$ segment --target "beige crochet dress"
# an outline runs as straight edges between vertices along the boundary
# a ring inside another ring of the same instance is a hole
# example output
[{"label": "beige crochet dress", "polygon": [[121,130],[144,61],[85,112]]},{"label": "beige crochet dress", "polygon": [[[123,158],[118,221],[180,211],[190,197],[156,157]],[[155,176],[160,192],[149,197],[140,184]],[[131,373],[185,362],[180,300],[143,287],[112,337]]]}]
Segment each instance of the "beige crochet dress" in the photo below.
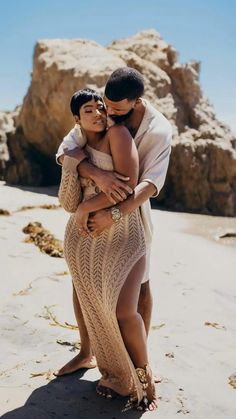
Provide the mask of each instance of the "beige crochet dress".
[{"label": "beige crochet dress", "polygon": [[[109,387],[124,396],[133,394],[139,402],[143,396],[142,388],[138,380],[134,366],[125,347],[120,331],[116,315],[116,306],[120,291],[130,271],[134,265],[146,252],[144,233],[139,207],[117,223],[114,223],[110,229],[106,230],[97,237],[83,237],[79,234],[78,229],[75,225],[75,219],[72,213],[66,228],[64,243],[64,250],[65,256],[79,300],[91,342],[92,348],[97,360],[97,364],[102,376],[99,384]],[[86,200],[98,193],[99,189],[91,180],[80,177],[78,178],[77,169],[78,161],[70,157],[65,157],[62,170],[62,177],[59,192],[59,199],[64,208],[70,212],[75,212],[81,199]],[[112,157],[87,145],[86,148],[92,161],[96,166],[105,170],[114,170]]]}]

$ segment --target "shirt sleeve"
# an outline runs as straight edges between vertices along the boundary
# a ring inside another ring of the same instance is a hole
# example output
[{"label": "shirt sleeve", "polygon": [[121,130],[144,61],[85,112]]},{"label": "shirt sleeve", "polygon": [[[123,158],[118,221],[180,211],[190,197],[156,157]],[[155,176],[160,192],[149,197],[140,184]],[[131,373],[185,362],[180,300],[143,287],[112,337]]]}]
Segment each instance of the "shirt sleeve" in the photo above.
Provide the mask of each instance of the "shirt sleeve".
[{"label": "shirt sleeve", "polygon": [[161,133],[157,132],[152,132],[148,138],[147,149],[145,155],[143,169],[139,182],[145,181],[151,183],[156,187],[156,192],[151,196],[156,198],[159,194],[164,184],[167,172],[171,150],[172,130],[171,125],[168,123],[165,128]]},{"label": "shirt sleeve", "polygon": [[75,147],[79,147],[83,148],[86,144],[86,140],[83,136],[81,132],[77,127],[76,125],[75,125],[68,134],[64,137],[62,142],[59,147],[56,154],[56,161],[60,166],[61,164],[58,160],[60,156],[64,154],[64,150],[66,147],[69,151],[70,150],[74,149]]}]

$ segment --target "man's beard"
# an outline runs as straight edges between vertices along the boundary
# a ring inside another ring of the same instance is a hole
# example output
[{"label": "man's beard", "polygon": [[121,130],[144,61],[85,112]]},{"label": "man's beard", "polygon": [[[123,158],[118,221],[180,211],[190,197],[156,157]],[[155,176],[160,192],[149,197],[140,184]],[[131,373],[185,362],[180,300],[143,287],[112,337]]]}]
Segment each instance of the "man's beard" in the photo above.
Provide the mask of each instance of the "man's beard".
[{"label": "man's beard", "polygon": [[134,110],[134,108],[131,108],[129,112],[125,114],[121,115],[109,115],[110,118],[116,123],[121,123],[126,121],[132,114]]}]

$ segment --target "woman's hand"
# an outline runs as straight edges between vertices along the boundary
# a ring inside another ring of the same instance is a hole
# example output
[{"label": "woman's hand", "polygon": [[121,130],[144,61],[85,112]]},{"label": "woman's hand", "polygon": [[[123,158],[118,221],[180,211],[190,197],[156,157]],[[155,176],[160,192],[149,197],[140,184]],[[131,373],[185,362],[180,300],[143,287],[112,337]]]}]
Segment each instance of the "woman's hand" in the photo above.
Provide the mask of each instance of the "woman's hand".
[{"label": "woman's hand", "polygon": [[103,209],[96,212],[96,213],[89,216],[88,225],[87,223],[91,236],[96,237],[104,231],[112,226],[114,222],[111,217],[110,209]]},{"label": "woman's hand", "polygon": [[89,229],[87,225],[88,220],[89,216],[89,212],[85,209],[85,207],[82,202],[78,207],[75,213],[75,222],[78,229],[81,234],[81,235],[86,236],[90,233]]}]

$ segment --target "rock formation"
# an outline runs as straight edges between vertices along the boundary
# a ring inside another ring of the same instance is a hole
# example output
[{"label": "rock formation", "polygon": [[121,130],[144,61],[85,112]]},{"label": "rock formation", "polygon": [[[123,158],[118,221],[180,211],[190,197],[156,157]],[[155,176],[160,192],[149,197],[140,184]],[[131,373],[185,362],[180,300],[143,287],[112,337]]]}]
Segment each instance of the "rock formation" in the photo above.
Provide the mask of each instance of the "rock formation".
[{"label": "rock formation", "polygon": [[17,112],[17,111],[13,112],[0,112],[0,178],[4,178],[6,163],[9,159],[9,154],[7,144],[7,134],[8,134],[15,131],[15,122],[14,120],[16,116]]},{"label": "rock formation", "polygon": [[94,42],[86,40],[48,40],[40,41],[36,44],[31,85],[24,100],[16,126],[15,134],[8,135],[8,143],[11,158],[7,169],[6,180],[12,183],[24,183],[33,185],[55,183],[58,179],[58,169],[54,163],[54,154],[62,138],[73,124],[69,109],[69,101],[73,92],[86,86],[90,86],[102,91],[109,75],[116,68],[128,65],[137,69],[144,75],[146,87],[145,96],[169,119],[173,127],[173,146],[171,160],[166,185],[159,198],[160,202],[174,209],[193,211],[234,216],[236,212],[236,140],[227,126],[216,119],[213,109],[202,93],[199,81],[200,66],[198,62],[183,64],[178,63],[176,50],[164,41],[155,30],[141,32],[130,38],[115,41],[106,48]]}]

